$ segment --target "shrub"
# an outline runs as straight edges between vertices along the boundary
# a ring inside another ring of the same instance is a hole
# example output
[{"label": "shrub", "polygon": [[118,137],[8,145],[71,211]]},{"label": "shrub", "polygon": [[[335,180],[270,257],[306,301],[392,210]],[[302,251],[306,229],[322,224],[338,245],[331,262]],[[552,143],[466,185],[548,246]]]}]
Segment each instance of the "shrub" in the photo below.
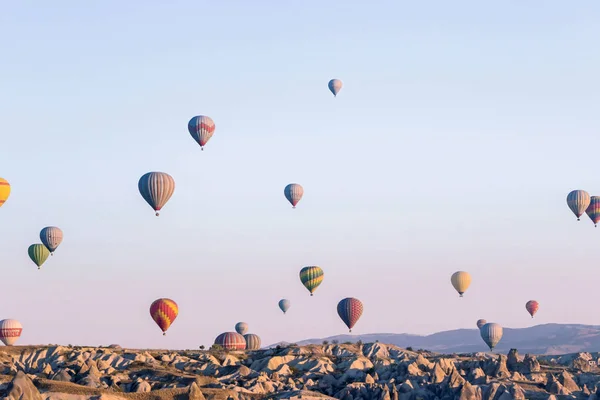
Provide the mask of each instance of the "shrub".
[{"label": "shrub", "polygon": [[413,348],[410,346],[409,346],[405,349],[408,351],[413,351]]},{"label": "shrub", "polygon": [[330,343],[326,340],[325,340],[321,343],[324,345],[328,345]]},{"label": "shrub", "polygon": [[362,346],[363,344],[362,340],[358,340],[356,343],[357,345]]},{"label": "shrub", "polygon": [[334,340],[336,339],[332,340],[332,344],[337,344],[335,345],[339,344],[339,340]]},{"label": "shrub", "polygon": [[204,345],[200,345],[199,348],[200,350],[204,350],[205,348],[205,346]]}]

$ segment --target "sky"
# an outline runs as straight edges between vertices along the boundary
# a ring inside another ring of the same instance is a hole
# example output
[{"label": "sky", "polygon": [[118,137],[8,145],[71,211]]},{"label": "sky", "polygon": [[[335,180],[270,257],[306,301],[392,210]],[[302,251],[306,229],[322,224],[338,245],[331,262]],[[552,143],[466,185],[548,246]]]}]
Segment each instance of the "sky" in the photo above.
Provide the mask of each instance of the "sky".
[{"label": "sky", "polygon": [[[425,334],[457,328],[474,328],[479,317],[514,328],[550,322],[600,324],[590,305],[597,304],[600,233],[585,215],[579,223],[566,205],[566,195],[576,188],[600,195],[596,149],[600,146],[600,54],[598,50],[600,4],[596,0],[527,2],[433,1],[266,1],[52,1],[7,2],[0,17],[0,175],[12,184],[12,194],[0,211],[1,318],[18,318],[24,329],[19,344],[121,345],[125,347],[195,349],[243,321],[267,344],[347,333],[335,310],[338,300],[356,296],[365,306],[353,334],[385,332]],[[139,194],[136,183],[146,171],[164,171],[174,177],[177,189],[158,219]],[[28,245],[39,242],[39,231],[50,224],[64,231],[64,242],[39,271],[27,255]],[[149,316],[149,305],[160,296],[174,299],[180,312],[165,338]],[[209,115],[217,129],[203,152],[187,132],[187,123],[194,115]],[[326,278],[311,298],[297,275],[305,265],[321,265]],[[470,271],[473,281],[464,298],[459,298],[449,281],[456,270]],[[301,183],[306,193],[295,211],[283,196],[283,188],[290,182]],[[540,310],[533,321],[523,306],[530,298],[540,301]],[[336,99],[326,87],[332,77],[345,83]],[[276,305],[282,297],[293,304],[285,316]]]}]

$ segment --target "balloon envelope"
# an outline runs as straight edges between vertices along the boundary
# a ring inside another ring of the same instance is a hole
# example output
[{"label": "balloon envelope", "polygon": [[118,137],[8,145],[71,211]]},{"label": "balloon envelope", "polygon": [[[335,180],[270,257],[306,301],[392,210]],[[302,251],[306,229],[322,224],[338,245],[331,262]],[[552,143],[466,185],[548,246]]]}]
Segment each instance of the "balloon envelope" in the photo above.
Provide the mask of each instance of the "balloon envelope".
[{"label": "balloon envelope", "polygon": [[292,204],[293,208],[295,208],[298,203],[301,199],[303,195],[303,187],[300,185],[296,183],[292,183],[287,185],[284,189],[284,194],[287,200]]},{"label": "balloon envelope", "polygon": [[215,130],[215,123],[211,118],[207,116],[200,115],[192,118],[188,123],[188,130],[190,134],[197,143],[201,146],[202,150],[207,143],[213,135]]},{"label": "balloon envelope", "polygon": [[290,307],[291,304],[289,300],[287,299],[281,299],[278,304],[280,309],[282,310],[284,314],[285,314]]},{"label": "balloon envelope", "polygon": [[482,329],[480,328],[488,322],[484,319],[480,319],[477,321],[477,325],[478,329]]},{"label": "balloon envelope", "polygon": [[334,97],[339,93],[343,85],[342,81],[338,79],[331,79],[328,84],[329,90],[333,93]]},{"label": "balloon envelope", "polygon": [[487,323],[480,328],[480,334],[485,343],[489,346],[490,350],[492,351],[494,347],[498,344],[502,337],[503,333],[503,328],[499,324],[493,323]]},{"label": "balloon envelope", "polygon": [[225,349],[234,350],[244,350],[246,347],[246,340],[243,336],[236,332],[226,332],[221,334],[215,339],[214,344],[219,345]]},{"label": "balloon envelope", "polygon": [[249,350],[256,350],[260,349],[261,345],[261,340],[259,336],[255,334],[247,334],[243,336],[246,342],[246,349]]},{"label": "balloon envelope", "polygon": [[42,229],[40,233],[40,238],[42,242],[50,252],[52,254],[57,248],[61,243],[63,239],[63,234],[62,230],[57,227],[51,226]]},{"label": "balloon envelope", "polygon": [[338,314],[342,320],[347,326],[350,332],[363,313],[363,305],[361,301],[355,298],[345,298],[338,303],[337,310]]},{"label": "balloon envelope", "polygon": [[317,288],[322,282],[324,277],[324,272],[320,267],[316,266],[307,266],[302,268],[299,275],[302,283],[312,295]]},{"label": "balloon envelope", "polygon": [[5,319],[0,322],[0,340],[7,346],[11,346],[18,340],[21,335],[22,331],[22,326],[19,321],[12,319]]},{"label": "balloon envelope", "polygon": [[463,271],[459,271],[454,273],[451,277],[451,282],[456,291],[459,293],[460,297],[462,297],[464,292],[467,290],[470,285],[471,281],[471,277],[469,273]]},{"label": "balloon envelope", "polygon": [[151,304],[150,309],[150,314],[152,318],[159,327],[165,336],[167,331],[178,315],[178,306],[176,302],[170,299],[166,298],[161,298],[156,300]]},{"label": "balloon envelope", "polygon": [[576,220],[580,220],[580,216],[585,212],[589,205],[591,200],[590,194],[583,190],[573,190],[568,194],[567,198],[567,202],[568,206],[578,219]]},{"label": "balloon envelope", "polygon": [[0,178],[0,207],[4,204],[10,195],[11,189],[9,182],[2,178]]},{"label": "balloon envelope", "polygon": [[42,244],[32,244],[28,249],[28,254],[31,259],[38,267],[39,270],[42,265],[47,259],[50,254],[49,250]]},{"label": "balloon envelope", "polygon": [[591,219],[595,226],[597,226],[598,222],[600,222],[600,196],[592,196],[590,202],[590,203],[585,212],[589,217]]},{"label": "balloon envelope", "polygon": [[539,304],[538,302],[534,300],[531,300],[526,303],[526,309],[531,316],[533,319],[533,317],[538,310],[539,308]]},{"label": "balloon envelope", "polygon": [[156,216],[159,215],[158,211],[160,211],[168,201],[174,192],[175,186],[174,179],[169,174],[161,172],[150,172],[143,175],[138,182],[138,188],[140,193],[145,200],[156,212]]},{"label": "balloon envelope", "polygon": [[248,330],[248,324],[244,322],[238,322],[235,326],[235,328],[236,332],[242,335],[246,334]]}]

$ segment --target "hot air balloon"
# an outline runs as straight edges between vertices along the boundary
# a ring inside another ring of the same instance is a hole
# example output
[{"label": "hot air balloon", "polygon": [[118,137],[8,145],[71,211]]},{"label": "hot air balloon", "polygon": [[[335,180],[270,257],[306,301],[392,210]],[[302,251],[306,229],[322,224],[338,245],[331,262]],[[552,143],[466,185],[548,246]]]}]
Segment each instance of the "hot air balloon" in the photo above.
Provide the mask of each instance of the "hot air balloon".
[{"label": "hot air balloon", "polygon": [[246,347],[246,340],[243,336],[236,332],[226,332],[221,334],[215,339],[214,344],[219,345],[225,349],[234,350],[244,350]]},{"label": "hot air balloon", "polygon": [[538,302],[534,300],[531,300],[526,303],[526,310],[527,310],[533,319],[534,316],[539,308],[539,304]]},{"label": "hot air balloon", "polygon": [[7,346],[11,346],[18,340],[21,335],[22,331],[22,326],[19,321],[12,319],[5,319],[0,322],[0,340]]},{"label": "hot air balloon", "polygon": [[291,304],[289,300],[287,299],[281,299],[278,304],[280,309],[282,310],[284,314],[285,314],[290,307]]},{"label": "hot air balloon", "polygon": [[38,269],[41,269],[41,265],[45,262],[50,254],[49,250],[42,244],[33,244],[29,246],[28,251],[29,256],[34,263],[38,266]]},{"label": "hot air balloon", "polygon": [[353,298],[345,298],[339,302],[337,306],[337,310],[338,314],[342,320],[347,326],[349,328],[349,332],[352,332],[352,329],[361,316],[363,312],[363,306],[360,300]]},{"label": "hot air balloon", "polygon": [[573,190],[568,194],[567,198],[567,202],[568,206],[571,210],[576,216],[578,221],[580,220],[580,216],[584,213],[590,204],[591,199],[589,193],[583,190]]},{"label": "hot air balloon", "polygon": [[322,283],[324,275],[323,271],[320,267],[316,266],[307,266],[302,268],[299,275],[302,283],[309,291],[312,297],[317,287]]},{"label": "hot air balloon", "polygon": [[303,187],[300,185],[296,183],[292,183],[287,185],[284,189],[284,194],[287,200],[292,204],[293,208],[296,208],[297,203],[300,201],[303,195]]},{"label": "hot air balloon", "polygon": [[487,323],[481,327],[480,332],[481,336],[484,341],[489,347],[492,352],[493,348],[498,344],[502,337],[503,333],[503,328],[499,324],[493,323]]},{"label": "hot air balloon", "polygon": [[596,227],[597,227],[597,223],[600,222],[600,196],[592,196],[589,205],[585,211]]},{"label": "hot air balloon", "polygon": [[166,332],[174,321],[178,315],[178,307],[177,303],[170,299],[166,298],[161,298],[156,300],[151,304],[150,309],[150,314],[152,318],[162,331],[165,336]]},{"label": "hot air balloon", "polygon": [[471,282],[471,277],[469,273],[463,271],[459,271],[454,273],[451,277],[451,282],[456,291],[459,293],[460,297],[463,297],[463,293],[467,290]]},{"label": "hot air balloon", "polygon": [[57,227],[49,226],[51,227],[46,227],[41,230],[40,234],[40,238],[42,242],[50,252],[51,256],[53,253],[61,243],[63,238],[63,234],[62,230]]},{"label": "hot air balloon", "polygon": [[260,349],[261,345],[261,340],[259,336],[255,334],[247,334],[243,336],[246,342],[246,350],[256,350]]},{"label": "hot air balloon", "polygon": [[246,334],[246,333],[248,330],[248,324],[244,322],[238,322],[235,326],[235,328],[236,332],[242,335]]},{"label": "hot air balloon", "polygon": [[159,212],[169,200],[173,193],[175,188],[175,183],[173,178],[166,173],[160,172],[150,172],[143,175],[140,179],[138,183],[139,192],[146,201],[156,212],[156,216],[159,216]]},{"label": "hot air balloon", "polygon": [[2,178],[0,178],[0,207],[3,205],[10,195],[11,189],[9,182]]},{"label": "hot air balloon", "polygon": [[215,130],[215,123],[211,118],[207,116],[200,115],[192,118],[188,123],[188,130],[191,135],[197,143],[201,146],[201,151],[203,148],[213,135]]},{"label": "hot air balloon", "polygon": [[480,328],[488,322],[484,319],[480,319],[477,321],[477,325],[478,329],[482,329]]},{"label": "hot air balloon", "polygon": [[328,84],[329,89],[333,94],[335,98],[340,91],[343,85],[341,80],[337,79],[331,79]]}]

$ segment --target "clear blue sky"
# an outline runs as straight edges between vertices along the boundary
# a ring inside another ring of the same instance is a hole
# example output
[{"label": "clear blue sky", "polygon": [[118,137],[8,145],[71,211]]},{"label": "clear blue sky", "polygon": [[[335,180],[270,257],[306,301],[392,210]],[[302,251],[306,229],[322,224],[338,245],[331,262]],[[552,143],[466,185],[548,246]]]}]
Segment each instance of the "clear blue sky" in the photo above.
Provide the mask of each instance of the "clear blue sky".
[{"label": "clear blue sky", "polygon": [[[479,317],[513,328],[548,322],[600,323],[588,305],[597,303],[600,233],[586,216],[578,224],[564,201],[569,190],[582,189],[600,195],[597,150],[600,145],[600,52],[600,3],[594,0],[567,2],[399,1],[251,1],[123,1],[72,2],[9,2],[0,12],[0,176],[12,183],[13,194],[0,210],[0,247],[3,288],[0,318],[18,318],[25,328],[19,344],[116,344],[139,347],[197,348],[243,319],[265,344],[348,332],[335,311],[338,300],[351,295],[362,300],[366,311],[353,332],[428,332],[474,326]],[[139,176],[153,170],[169,172],[176,181],[176,191],[158,219],[137,191]],[[65,233],[64,243],[38,272],[27,251],[45,225],[58,225]],[[171,297],[180,304],[180,314],[164,339],[147,310],[157,297]],[[217,130],[203,153],[187,132],[187,120],[200,113],[214,118]],[[325,269],[325,280],[312,299],[298,280],[299,268],[313,263]],[[455,270],[471,271],[474,283],[460,301],[449,280]],[[302,183],[306,194],[295,211],[284,198],[283,187],[290,182]],[[337,99],[328,91],[327,82],[335,76],[345,83]],[[535,320],[530,319],[523,305],[532,298],[542,304]],[[276,305],[283,296],[293,301],[285,317]]]}]

